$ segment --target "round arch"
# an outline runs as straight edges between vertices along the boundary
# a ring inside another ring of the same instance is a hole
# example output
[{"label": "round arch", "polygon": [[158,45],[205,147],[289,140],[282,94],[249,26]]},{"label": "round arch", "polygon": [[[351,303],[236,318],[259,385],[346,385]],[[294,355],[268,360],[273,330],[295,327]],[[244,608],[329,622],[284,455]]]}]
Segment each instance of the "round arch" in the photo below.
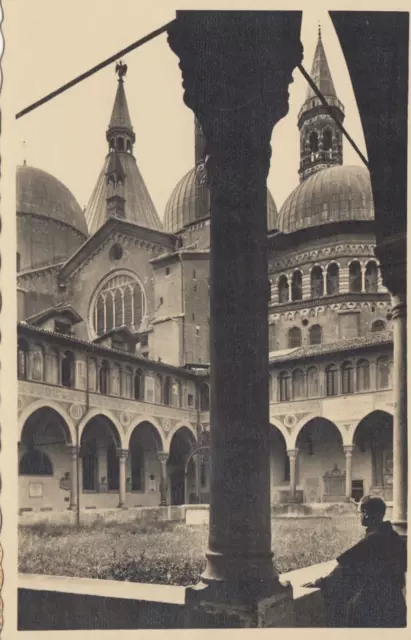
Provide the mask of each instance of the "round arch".
[{"label": "round arch", "polygon": [[19,439],[22,437],[23,429],[28,419],[37,411],[43,409],[50,409],[55,411],[62,419],[67,427],[68,433],[70,440],[67,444],[75,444],[76,440],[76,430],[73,421],[67,412],[63,408],[53,401],[48,401],[44,404],[44,400],[39,400],[32,403],[23,409],[19,415]]},{"label": "round arch", "polygon": [[100,416],[111,422],[115,430],[115,435],[117,435],[118,443],[122,449],[127,449],[127,440],[119,423],[115,416],[110,411],[106,410],[93,409],[88,411],[82,419],[78,427],[80,443],[85,429],[90,422],[95,418]]},{"label": "round arch", "polygon": [[369,493],[380,496],[385,500],[391,501],[393,497],[393,417],[388,411],[374,410],[363,417],[356,427],[353,434],[353,466],[360,470],[359,477],[362,493]]},{"label": "round arch", "polygon": [[129,430],[125,439],[127,443],[125,448],[129,450],[133,434],[137,433],[139,428],[143,426],[148,425],[153,436],[155,440],[158,452],[165,452],[165,442],[162,431],[157,421],[149,417],[145,417],[138,420]]},{"label": "round arch", "polygon": [[194,494],[199,493],[196,488],[195,465],[193,457],[188,463],[186,468],[186,464],[191,452],[196,445],[196,439],[191,428],[184,424],[177,428],[175,428],[169,440],[169,455],[167,464],[170,489],[171,504],[175,505],[184,504],[191,501]]},{"label": "round arch", "polygon": [[292,438],[289,432],[285,429],[283,425],[279,420],[274,417],[270,417],[270,427],[279,431],[283,437],[286,445],[287,449],[289,449],[293,448],[293,445]]},{"label": "round arch", "polygon": [[299,435],[306,426],[315,421],[323,421],[332,425],[338,432],[341,438],[341,442],[345,444],[344,438],[345,434],[344,433],[339,426],[339,425],[331,420],[314,413],[304,417],[298,422],[293,430],[292,439],[292,448],[296,448]]},{"label": "round arch", "polygon": [[175,425],[169,433],[167,437],[167,445],[164,450],[168,452],[170,451],[172,440],[175,434],[182,429],[187,429],[190,433],[190,437],[192,437],[193,442],[194,446],[197,442],[197,436],[195,428],[188,422],[181,421]]}]

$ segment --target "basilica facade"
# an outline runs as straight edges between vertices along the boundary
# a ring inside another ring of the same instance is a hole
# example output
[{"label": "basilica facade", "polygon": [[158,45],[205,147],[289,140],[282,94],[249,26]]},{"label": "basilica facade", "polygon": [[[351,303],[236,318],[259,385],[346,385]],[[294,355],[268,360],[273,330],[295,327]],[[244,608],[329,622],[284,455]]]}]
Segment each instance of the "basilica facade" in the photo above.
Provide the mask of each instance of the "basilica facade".
[{"label": "basilica facade", "polygon": [[[118,86],[106,135],[108,151],[85,211],[58,178],[26,164],[17,168],[18,407],[19,477],[19,513],[73,509],[108,509],[207,502],[209,489],[208,435],[209,431],[209,204],[204,137],[197,121],[194,126],[195,166],[176,184],[161,221],[141,174],[134,153],[135,136],[125,93],[126,65],[117,64]],[[332,503],[355,499],[371,492],[392,501],[392,362],[393,354],[390,297],[382,283],[375,254],[374,209],[369,175],[365,167],[344,165],[342,132],[310,88],[296,122],[300,133],[300,166],[296,168],[296,187],[278,212],[273,195],[267,193],[268,273],[270,283],[269,334],[272,503]],[[341,124],[344,119],[344,106],[337,96],[320,34],[310,74]]]}]

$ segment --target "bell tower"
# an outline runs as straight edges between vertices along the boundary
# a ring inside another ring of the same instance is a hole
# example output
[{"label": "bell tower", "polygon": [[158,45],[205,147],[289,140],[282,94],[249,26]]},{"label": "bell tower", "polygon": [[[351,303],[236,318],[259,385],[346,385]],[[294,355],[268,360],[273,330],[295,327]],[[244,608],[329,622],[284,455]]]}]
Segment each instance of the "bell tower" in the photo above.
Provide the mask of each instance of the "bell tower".
[{"label": "bell tower", "polygon": [[[308,177],[314,173],[325,168],[343,163],[343,153],[342,134],[335,122],[324,108],[321,102],[311,87],[309,86],[305,101],[299,113],[298,120],[298,127],[300,131],[300,165],[299,172],[301,182]],[[344,118],[344,106],[337,97],[333,81],[328,64],[322,40],[321,28],[319,25],[318,34],[318,39],[311,71],[311,77],[327,101],[336,119],[342,124]]]}]

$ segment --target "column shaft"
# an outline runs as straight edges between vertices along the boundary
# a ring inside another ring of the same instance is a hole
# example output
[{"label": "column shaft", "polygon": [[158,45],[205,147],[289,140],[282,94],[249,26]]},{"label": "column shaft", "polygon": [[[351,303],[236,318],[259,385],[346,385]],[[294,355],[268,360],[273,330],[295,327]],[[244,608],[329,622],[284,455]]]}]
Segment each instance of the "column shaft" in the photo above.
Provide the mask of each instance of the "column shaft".
[{"label": "column shaft", "polygon": [[69,508],[73,511],[76,507],[78,498],[77,491],[77,486],[78,462],[79,458],[78,453],[78,448],[75,446],[70,446],[71,464],[71,474],[70,497],[70,504]]},{"label": "column shaft", "polygon": [[407,465],[408,461],[407,456],[407,352],[406,329],[406,309],[405,296],[393,298],[393,325],[394,359],[393,368],[394,412],[393,457],[393,520],[400,529],[406,527],[407,517]]},{"label": "column shaft", "polygon": [[118,507],[122,509],[125,505],[126,499],[126,462],[128,454],[128,450],[121,450],[118,455],[119,455],[119,503]]},{"label": "column shaft", "polygon": [[160,464],[160,506],[168,506],[167,493],[167,467],[168,453],[161,452],[157,454]]},{"label": "column shaft", "polygon": [[290,498],[293,502],[296,498],[296,464],[298,451],[297,449],[287,450],[287,453],[289,458],[290,466]]},{"label": "column shaft", "polygon": [[345,445],[344,449],[346,464],[346,477],[345,496],[347,501],[351,500],[352,488],[352,458],[354,447],[353,445]]}]

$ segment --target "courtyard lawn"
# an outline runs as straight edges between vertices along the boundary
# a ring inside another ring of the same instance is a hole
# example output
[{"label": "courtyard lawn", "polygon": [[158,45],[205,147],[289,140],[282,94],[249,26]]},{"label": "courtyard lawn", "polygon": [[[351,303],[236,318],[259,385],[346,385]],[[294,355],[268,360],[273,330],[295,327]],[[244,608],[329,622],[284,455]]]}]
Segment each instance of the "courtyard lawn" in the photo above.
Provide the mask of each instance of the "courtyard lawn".
[{"label": "courtyard lawn", "polygon": [[[166,584],[187,585],[195,583],[205,566],[204,553],[207,544],[208,530],[205,526],[189,527],[180,523],[157,523],[146,525],[139,523],[111,523],[97,522],[77,529],[71,526],[44,524],[19,527],[19,572]],[[282,573],[330,560],[357,541],[364,533],[357,519],[350,515],[330,518],[288,519],[272,520],[273,548],[277,570]]]}]

